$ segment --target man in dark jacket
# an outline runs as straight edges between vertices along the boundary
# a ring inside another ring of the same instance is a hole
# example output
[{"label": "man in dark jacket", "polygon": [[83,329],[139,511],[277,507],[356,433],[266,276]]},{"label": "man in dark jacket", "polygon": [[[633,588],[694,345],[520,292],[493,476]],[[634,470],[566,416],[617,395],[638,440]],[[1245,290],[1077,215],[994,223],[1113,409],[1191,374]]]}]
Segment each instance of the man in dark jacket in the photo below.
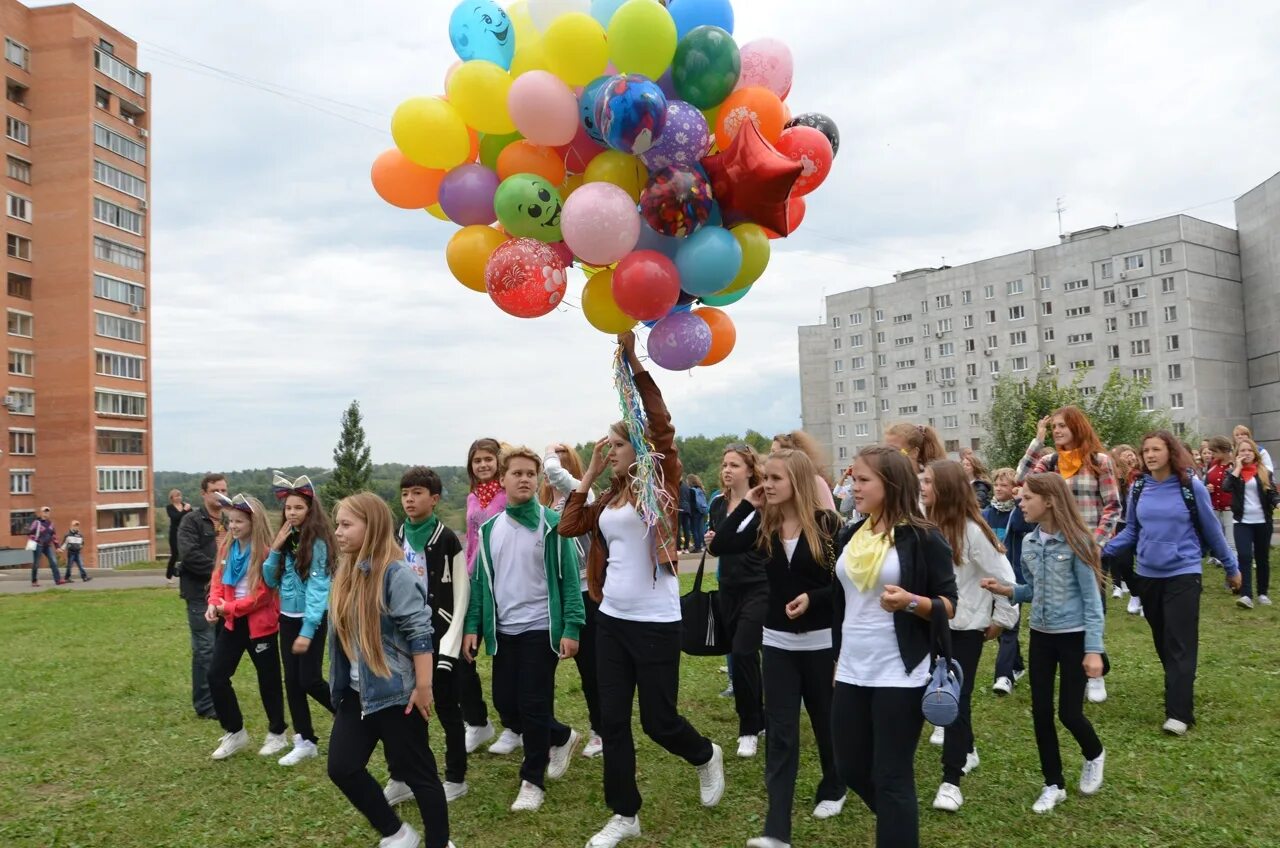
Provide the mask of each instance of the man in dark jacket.
[{"label": "man in dark jacket", "polygon": [[216,715],[207,680],[213,650],[217,624],[206,621],[209,585],[216,563],[219,544],[225,534],[218,495],[226,495],[228,488],[224,475],[211,473],[201,480],[202,506],[186,513],[178,529],[177,540],[180,565],[180,595],[186,605],[192,652],[192,704],[198,716],[213,719]]}]

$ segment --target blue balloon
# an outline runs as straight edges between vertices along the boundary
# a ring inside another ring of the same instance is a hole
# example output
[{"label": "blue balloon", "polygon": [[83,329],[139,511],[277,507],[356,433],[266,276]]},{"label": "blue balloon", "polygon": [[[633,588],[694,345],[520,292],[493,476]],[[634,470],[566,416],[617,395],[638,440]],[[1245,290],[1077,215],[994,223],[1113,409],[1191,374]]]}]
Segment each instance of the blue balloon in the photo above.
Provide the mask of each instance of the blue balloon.
[{"label": "blue balloon", "polygon": [[601,132],[597,122],[597,103],[601,90],[613,78],[607,74],[593,80],[584,87],[579,98],[579,107],[580,121],[584,129],[591,138],[602,146],[607,146],[606,140]]},{"label": "blue balloon", "polygon": [[682,290],[697,297],[713,295],[729,286],[740,271],[742,263],[742,250],[734,236],[722,227],[704,226],[681,242],[675,261],[680,277]]},{"label": "blue balloon", "polygon": [[617,11],[628,0],[592,0],[590,7],[590,14],[596,20],[607,30],[612,18]]},{"label": "blue balloon", "polygon": [[463,0],[452,12],[449,24],[449,34],[452,45],[458,56],[465,61],[476,59],[489,61],[509,70],[515,49],[515,31],[505,11],[492,0]]},{"label": "blue balloon", "polygon": [[680,239],[664,235],[656,231],[646,222],[642,215],[640,234],[635,250],[654,250],[674,260],[680,244]]},{"label": "blue balloon", "polygon": [[625,153],[638,155],[647,151],[656,143],[666,124],[667,116],[667,98],[658,85],[643,75],[624,74],[610,78],[599,91],[596,103],[596,120],[599,130],[609,147]]},{"label": "blue balloon", "polygon": [[677,27],[677,38],[682,39],[692,30],[700,26],[707,25],[719,27],[732,35],[734,28],[734,13],[730,0],[670,0],[667,7]]}]

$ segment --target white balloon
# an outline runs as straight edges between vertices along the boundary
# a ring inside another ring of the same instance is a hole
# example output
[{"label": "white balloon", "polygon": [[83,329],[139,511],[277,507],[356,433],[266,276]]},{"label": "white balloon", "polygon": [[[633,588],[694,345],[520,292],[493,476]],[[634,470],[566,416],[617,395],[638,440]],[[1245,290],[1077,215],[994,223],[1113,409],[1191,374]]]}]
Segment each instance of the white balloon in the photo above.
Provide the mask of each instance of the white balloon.
[{"label": "white balloon", "polygon": [[590,0],[528,0],[528,8],[531,18],[539,29],[545,31],[557,17],[563,14],[574,12],[590,14],[591,4]]}]

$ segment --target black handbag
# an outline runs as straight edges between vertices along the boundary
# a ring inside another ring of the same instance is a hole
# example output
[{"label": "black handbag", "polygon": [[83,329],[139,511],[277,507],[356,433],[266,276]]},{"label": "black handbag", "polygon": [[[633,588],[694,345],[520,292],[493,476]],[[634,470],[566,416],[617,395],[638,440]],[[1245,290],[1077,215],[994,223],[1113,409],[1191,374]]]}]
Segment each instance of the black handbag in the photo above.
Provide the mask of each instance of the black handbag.
[{"label": "black handbag", "polygon": [[729,653],[730,642],[721,613],[717,590],[703,592],[702,585],[706,556],[704,552],[697,571],[693,588],[680,599],[682,619],[682,651],[693,656],[721,656]]}]

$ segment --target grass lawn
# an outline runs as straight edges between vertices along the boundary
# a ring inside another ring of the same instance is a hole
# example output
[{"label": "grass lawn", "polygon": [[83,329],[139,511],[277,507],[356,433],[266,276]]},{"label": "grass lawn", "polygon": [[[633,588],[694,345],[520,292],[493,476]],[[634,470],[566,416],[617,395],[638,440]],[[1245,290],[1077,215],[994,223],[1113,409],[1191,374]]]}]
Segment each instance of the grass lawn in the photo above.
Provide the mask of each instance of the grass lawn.
[{"label": "grass lawn", "polygon": [[[215,724],[195,719],[190,708],[188,639],[182,605],[172,590],[144,589],[0,597],[0,846],[54,848],[77,846],[373,846],[378,838],[326,778],[323,758],[289,770],[255,754],[265,727],[249,661],[242,662],[236,683],[255,749],[218,764],[209,758],[221,732]],[[1237,610],[1212,571],[1206,576],[1197,706],[1199,725],[1183,740],[1160,734],[1162,679],[1144,619],[1126,616],[1120,602],[1111,601],[1106,638],[1113,666],[1108,703],[1087,708],[1109,752],[1103,793],[1084,799],[1075,792],[1080,753],[1063,731],[1070,799],[1044,818],[1029,812],[1041,784],[1025,685],[1001,701],[989,693],[994,650],[987,650],[974,705],[981,767],[962,784],[967,804],[957,816],[928,808],[940,777],[939,750],[922,739],[917,763],[923,845],[953,848],[1001,846],[1274,846],[1280,827],[1280,609]],[[644,836],[624,845],[693,848],[741,846],[760,831],[764,811],[763,760],[736,760],[733,704],[716,696],[726,683],[717,659],[685,659],[680,702],[686,715],[727,750],[728,790],[718,809],[700,808],[694,769],[659,750],[637,730]],[[469,795],[451,807],[452,836],[459,848],[581,846],[606,819],[599,763],[577,757],[565,780],[550,784],[545,807],[535,815],[508,812],[518,784],[517,760],[480,753],[472,757]],[[873,844],[873,819],[855,796],[838,819],[819,823],[808,816],[816,775],[810,737],[798,789],[793,845],[802,846],[868,846]],[[585,732],[587,724],[576,671],[570,662],[559,673],[558,715]],[[318,721],[323,750],[330,724],[326,715]],[[386,777],[381,755],[371,761],[375,777]],[[408,803],[400,811],[417,826],[417,809]],[[433,722],[433,744],[441,757],[441,735]]]}]

